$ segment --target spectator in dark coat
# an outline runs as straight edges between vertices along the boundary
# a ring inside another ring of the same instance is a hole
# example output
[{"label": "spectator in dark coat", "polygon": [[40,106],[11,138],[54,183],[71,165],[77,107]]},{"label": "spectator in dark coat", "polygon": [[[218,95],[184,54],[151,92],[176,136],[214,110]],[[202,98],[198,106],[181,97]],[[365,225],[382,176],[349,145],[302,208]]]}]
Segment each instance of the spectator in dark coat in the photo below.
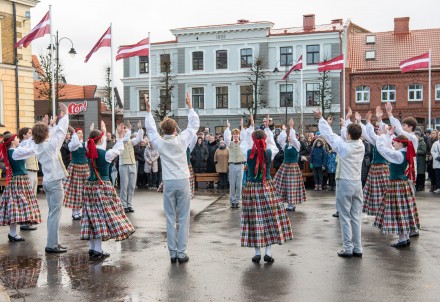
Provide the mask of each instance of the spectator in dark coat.
[{"label": "spectator in dark coat", "polygon": [[134,148],[135,159],[137,163],[137,187],[141,189],[142,188],[147,188],[148,181],[148,177],[144,170],[145,163],[144,152],[145,154],[146,144],[146,140],[144,139],[139,143],[141,144],[136,145]]},{"label": "spectator in dark coat", "polygon": [[438,137],[438,131],[435,129],[433,129],[430,134],[427,145],[427,154],[426,158],[427,164],[427,170],[429,178],[430,178],[431,184],[430,192],[434,192],[437,188],[435,172],[433,168],[433,158],[431,154],[431,149],[433,144],[437,141]]},{"label": "spectator in dark coat", "polygon": [[71,161],[71,153],[69,149],[68,145],[70,141],[70,132],[67,132],[65,139],[61,147],[60,151],[62,159],[63,162],[66,168],[67,169]]},{"label": "spectator in dark coat", "polygon": [[[218,144],[216,140],[214,135],[210,134],[208,136],[208,141],[206,145],[206,146],[208,150],[207,171],[209,173],[216,173],[216,166],[214,162],[214,157],[215,153],[218,148]],[[210,182],[208,185],[208,188],[214,188],[214,182]]]},{"label": "spectator in dark coat", "polygon": [[425,187],[425,181],[426,163],[427,145],[425,142],[424,138],[421,134],[420,132],[416,131],[415,134],[419,140],[419,142],[417,152],[417,171],[416,186],[416,190],[419,191],[423,191]]},{"label": "spectator in dark coat", "polygon": [[195,173],[206,173],[207,171],[207,162],[209,154],[208,150],[206,146],[203,142],[203,138],[202,137],[198,137],[197,142],[194,148],[191,153],[191,161],[194,172]]},{"label": "spectator in dark coat", "polygon": [[314,179],[315,183],[315,191],[322,191],[323,181],[323,172],[327,164],[327,153],[325,149],[324,144],[325,144],[321,138],[318,138],[312,150],[310,158],[310,165],[313,170]]},{"label": "spectator in dark coat", "polygon": [[372,158],[371,145],[368,141],[364,140],[363,141],[365,148],[364,158],[362,163],[361,178],[362,186],[363,188],[365,184],[367,179],[369,170],[371,163]]}]

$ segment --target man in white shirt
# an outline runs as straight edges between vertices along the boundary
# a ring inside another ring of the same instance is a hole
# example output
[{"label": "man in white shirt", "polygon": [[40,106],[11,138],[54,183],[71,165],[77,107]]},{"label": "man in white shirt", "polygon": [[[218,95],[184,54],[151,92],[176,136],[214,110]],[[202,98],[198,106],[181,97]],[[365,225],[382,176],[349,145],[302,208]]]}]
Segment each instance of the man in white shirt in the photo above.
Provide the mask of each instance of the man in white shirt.
[{"label": "man in white shirt", "polygon": [[[146,112],[145,125],[150,141],[160,154],[162,169],[164,204],[164,209],[167,221],[167,243],[171,259],[171,263],[186,263],[189,259],[186,252],[189,233],[190,215],[190,173],[188,168],[186,152],[188,146],[199,129],[200,123],[198,115],[192,108],[192,103],[188,92],[185,101],[189,108],[188,119],[188,127],[177,136],[177,124],[172,118],[166,118],[160,123],[160,127],[164,133],[163,139],[157,131],[155,122],[151,112],[151,107],[148,99],[145,94]],[[176,231],[176,219],[180,227]]]},{"label": "man in white shirt", "polygon": [[43,175],[43,186],[48,204],[49,208],[47,223],[47,242],[45,250],[48,253],[62,253],[68,250],[59,244],[58,239],[58,231],[64,192],[62,181],[65,177],[65,171],[63,163],[60,159],[60,149],[64,141],[68,128],[69,120],[67,107],[63,103],[59,103],[60,113],[60,119],[57,126],[53,127],[50,131],[49,137],[49,126],[45,123],[38,123],[34,125],[32,129],[33,141],[32,147],[38,160],[41,164]]},{"label": "man in white shirt", "polygon": [[322,116],[322,112],[314,112],[314,117],[319,119],[319,131],[324,138],[338,155],[339,159],[336,174],[336,205],[338,210],[343,242],[343,250],[338,252],[338,256],[346,258],[357,257],[362,257],[361,234],[361,213],[363,205],[363,201],[361,177],[362,163],[364,156],[365,148],[360,138],[362,134],[362,127],[358,124],[349,124],[346,129],[341,129],[341,137],[345,134],[346,140],[333,133],[332,129],[326,120]]}]

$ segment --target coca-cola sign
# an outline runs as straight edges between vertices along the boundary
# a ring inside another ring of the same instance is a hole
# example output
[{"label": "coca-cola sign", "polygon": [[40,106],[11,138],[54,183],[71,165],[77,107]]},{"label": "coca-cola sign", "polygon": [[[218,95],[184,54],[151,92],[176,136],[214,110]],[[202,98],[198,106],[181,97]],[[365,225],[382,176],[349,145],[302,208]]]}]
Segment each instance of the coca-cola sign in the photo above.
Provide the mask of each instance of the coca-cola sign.
[{"label": "coca-cola sign", "polygon": [[82,112],[87,110],[87,101],[82,102],[84,103],[70,103],[68,106],[68,112],[69,114],[76,115]]}]

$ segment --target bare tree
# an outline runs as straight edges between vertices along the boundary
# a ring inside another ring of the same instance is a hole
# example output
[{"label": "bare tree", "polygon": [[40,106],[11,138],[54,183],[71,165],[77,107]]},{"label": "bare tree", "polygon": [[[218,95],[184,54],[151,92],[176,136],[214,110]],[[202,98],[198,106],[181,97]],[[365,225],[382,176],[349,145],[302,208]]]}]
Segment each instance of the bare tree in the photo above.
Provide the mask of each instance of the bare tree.
[{"label": "bare tree", "polygon": [[316,94],[319,99],[319,105],[320,105],[323,116],[325,116],[325,111],[328,110],[331,112],[332,97],[330,83],[329,71],[325,71],[320,73],[319,82],[319,89],[316,93]]},{"label": "bare tree", "polygon": [[162,120],[168,116],[174,116],[170,115],[171,109],[171,102],[173,95],[174,86],[173,82],[173,78],[171,75],[172,71],[171,66],[171,60],[163,60],[161,63],[161,68],[162,76],[160,81],[161,83],[160,95],[158,107],[154,111],[153,109],[154,114],[158,119]]},{"label": "bare tree", "polygon": [[[107,109],[110,109],[112,104],[111,101],[112,94],[111,77],[110,72],[110,68],[109,66],[105,66],[105,80],[104,93],[104,97],[102,100],[105,105],[106,105]],[[115,102],[115,106],[116,106],[116,102],[114,101]]]},{"label": "bare tree", "polygon": [[[52,113],[52,84],[51,61],[51,55],[49,54],[44,55],[40,53],[39,58],[41,70],[37,70],[38,75],[38,79],[42,85],[35,85],[38,92],[38,98],[48,100],[48,110],[47,112],[50,116]],[[60,63],[58,66],[55,66],[54,71],[55,75],[58,76],[58,89],[55,87],[56,92],[58,92],[58,99],[64,96],[64,95],[60,93],[64,86],[64,80],[63,69]],[[55,83],[57,83],[57,79],[55,77]]]},{"label": "bare tree", "polygon": [[258,108],[265,107],[267,106],[267,100],[261,99],[262,92],[264,85],[265,74],[263,68],[264,62],[262,58],[258,56],[254,58],[252,66],[250,69],[250,73],[248,79],[251,84],[253,95],[252,100],[247,102],[247,108],[253,116],[254,120],[256,120],[258,112]]}]

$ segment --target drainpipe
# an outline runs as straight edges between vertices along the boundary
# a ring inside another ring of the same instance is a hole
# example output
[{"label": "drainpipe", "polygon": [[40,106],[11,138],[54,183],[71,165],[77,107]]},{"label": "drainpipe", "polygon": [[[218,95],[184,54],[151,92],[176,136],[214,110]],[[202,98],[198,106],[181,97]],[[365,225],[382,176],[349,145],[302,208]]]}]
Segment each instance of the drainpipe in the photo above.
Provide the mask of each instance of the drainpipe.
[{"label": "drainpipe", "polygon": [[19,107],[20,109],[19,100],[19,92],[18,71],[18,50],[15,46],[15,44],[17,40],[17,31],[16,24],[17,20],[16,11],[16,3],[14,2],[12,3],[13,7],[13,28],[14,32],[13,37],[14,52],[15,70],[15,87],[16,107],[16,111],[17,115],[16,117],[16,121],[17,127],[16,125],[17,133],[18,133],[20,126]]}]

